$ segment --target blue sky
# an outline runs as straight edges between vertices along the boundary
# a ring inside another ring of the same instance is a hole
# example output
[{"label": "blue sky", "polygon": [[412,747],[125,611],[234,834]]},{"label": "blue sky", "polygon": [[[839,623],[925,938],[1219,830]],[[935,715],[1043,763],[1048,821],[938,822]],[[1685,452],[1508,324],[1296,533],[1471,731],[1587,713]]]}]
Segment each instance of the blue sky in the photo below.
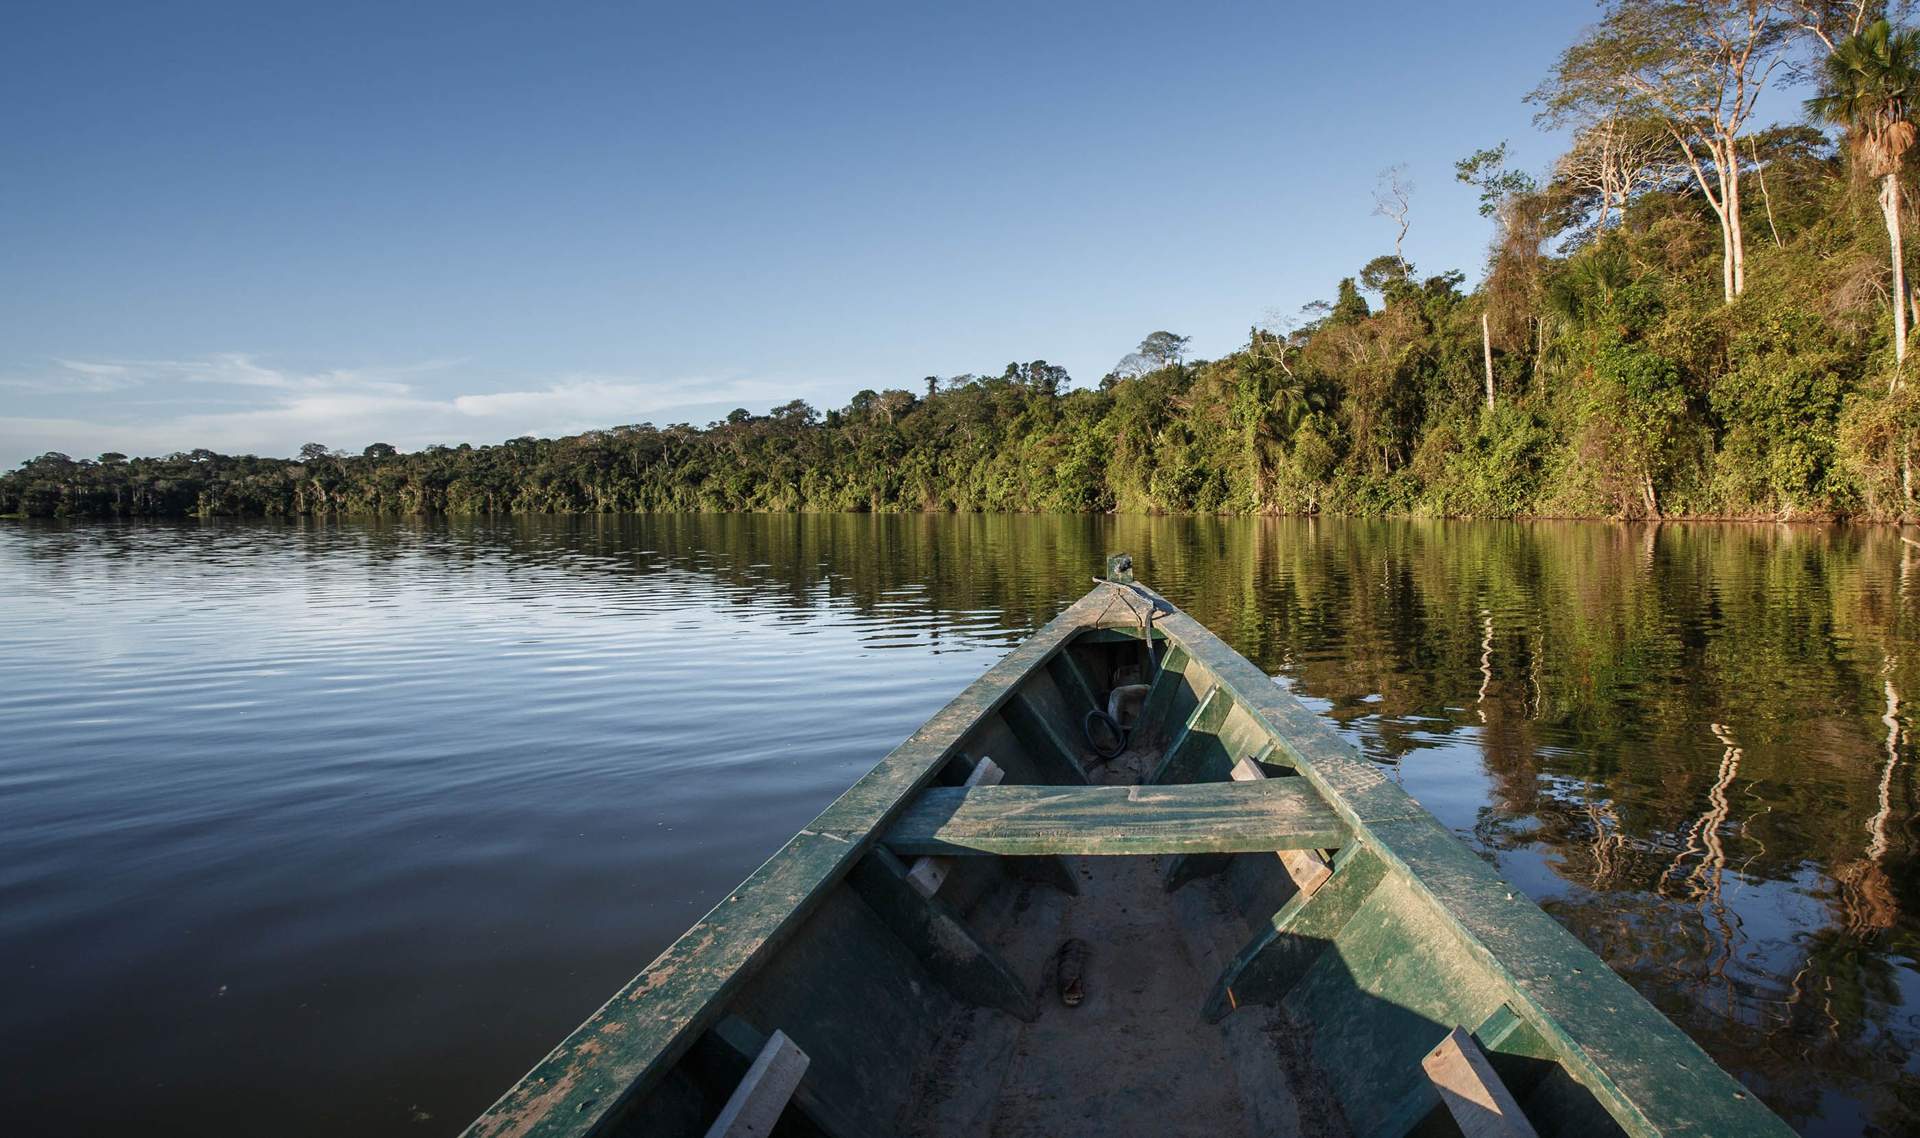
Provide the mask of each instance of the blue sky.
[{"label": "blue sky", "polygon": [[489,441],[648,420],[707,422],[742,404],[757,411],[795,396],[838,407],[853,393],[1045,357],[1089,385],[1150,330],[1182,331],[1206,357],[1233,350],[1252,324],[1321,296],[1392,240],[1370,197],[1379,170],[1404,161],[1416,185],[1408,254],[1423,273],[1458,267],[1477,277],[1490,231],[1450,168],[1457,157],[1507,137],[1524,165],[1543,168],[1557,150],[1520,100],[1596,10],[1589,5],[963,4],[324,3],[16,3],[0,41],[0,464],[44,451],[153,453],[196,447],[286,455],[308,440],[343,448]]}]

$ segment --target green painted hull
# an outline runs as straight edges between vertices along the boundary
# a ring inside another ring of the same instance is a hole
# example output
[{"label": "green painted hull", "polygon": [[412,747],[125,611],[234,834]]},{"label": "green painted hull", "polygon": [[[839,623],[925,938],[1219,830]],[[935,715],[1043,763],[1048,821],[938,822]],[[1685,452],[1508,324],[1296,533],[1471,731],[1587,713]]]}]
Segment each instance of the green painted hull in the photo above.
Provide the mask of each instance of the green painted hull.
[{"label": "green painted hull", "polygon": [[[470,1127],[469,1135],[705,1134],[769,1033],[783,1031],[811,1060],[775,1132],[843,1135],[1057,1133],[1446,1134],[1453,1125],[1421,1060],[1457,1026],[1467,1030],[1538,1134],[1786,1135],[1790,1130],[1592,954],[1286,692],[1206,629],[1147,593],[1101,584],[992,668],[824,811],[582,1025]],[[1104,763],[1084,741],[1082,721],[1115,685],[1150,681],[1129,755]],[[1070,1008],[1056,997],[1056,946],[1071,936],[1089,945],[1086,1004]],[[1330,862],[1305,892],[1278,851]],[[961,786],[980,757],[1004,770],[1003,785]],[[1156,659],[1149,665],[1139,615],[1156,602]],[[929,897],[912,878],[929,863],[946,876]]]}]

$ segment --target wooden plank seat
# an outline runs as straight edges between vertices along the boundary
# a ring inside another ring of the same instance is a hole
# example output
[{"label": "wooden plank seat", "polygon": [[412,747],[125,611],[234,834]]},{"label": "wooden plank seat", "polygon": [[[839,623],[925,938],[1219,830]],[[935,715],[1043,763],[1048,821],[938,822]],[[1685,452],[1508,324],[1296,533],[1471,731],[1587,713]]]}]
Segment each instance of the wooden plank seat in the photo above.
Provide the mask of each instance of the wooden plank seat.
[{"label": "wooden plank seat", "polygon": [[772,1133],[810,1063],[809,1057],[782,1032],[775,1029],[716,1119],[706,1132],[706,1138],[765,1138]]},{"label": "wooden plank seat", "polygon": [[[952,860],[943,857],[925,856],[913,863],[907,874],[908,881],[924,896],[931,897],[939,890],[951,870]],[[1004,779],[1004,771],[989,757],[981,757],[963,783],[964,788],[999,785]]]},{"label": "wooden plank seat", "polygon": [[1536,1132],[1473,1038],[1462,1027],[1456,1027],[1421,1061],[1424,1071],[1465,1138],[1537,1138]]},{"label": "wooden plank seat", "polygon": [[924,791],[885,832],[883,843],[900,855],[1130,855],[1261,852],[1336,848],[1347,844],[1348,832],[1335,813],[1305,779],[1288,778],[1259,781],[1139,786],[1047,786],[1013,785],[937,788]]},{"label": "wooden plank seat", "polygon": [[[1331,869],[1326,859],[1317,849],[1284,849],[1277,852],[1281,863],[1302,894],[1309,897],[1331,876]],[[1268,777],[1255,760],[1244,758],[1238,761],[1230,773],[1231,779],[1236,782],[1258,782]]]},{"label": "wooden plank seat", "polygon": [[[1311,897],[1331,876],[1332,870],[1325,856],[1315,849],[1283,849],[1276,852],[1282,866],[1294,882],[1303,897]],[[1223,871],[1230,859],[1226,854],[1187,854],[1174,858],[1167,866],[1165,882],[1168,891],[1176,890],[1191,880]],[[1230,771],[1230,778],[1237,783],[1265,780],[1267,776],[1256,758],[1248,757],[1239,760]]]}]

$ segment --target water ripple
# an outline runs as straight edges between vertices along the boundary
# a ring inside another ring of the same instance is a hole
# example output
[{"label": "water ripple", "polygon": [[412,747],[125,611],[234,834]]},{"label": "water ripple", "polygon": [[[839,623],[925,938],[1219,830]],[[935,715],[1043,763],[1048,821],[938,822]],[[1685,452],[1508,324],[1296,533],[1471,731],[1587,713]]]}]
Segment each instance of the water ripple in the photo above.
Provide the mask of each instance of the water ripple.
[{"label": "water ripple", "polygon": [[788,836],[992,661],[1078,596],[1108,552],[1131,550],[1147,579],[1278,677],[1809,1133],[1914,1130],[1916,1029],[1914,784],[1909,702],[1920,689],[1920,571],[1894,536],[1873,531],[1190,519],[673,517],[374,524],[7,525],[0,532],[0,970],[23,980],[0,1005],[0,1110],[20,1132],[155,1129],[213,1133],[415,1133],[414,1109],[456,1128]]}]

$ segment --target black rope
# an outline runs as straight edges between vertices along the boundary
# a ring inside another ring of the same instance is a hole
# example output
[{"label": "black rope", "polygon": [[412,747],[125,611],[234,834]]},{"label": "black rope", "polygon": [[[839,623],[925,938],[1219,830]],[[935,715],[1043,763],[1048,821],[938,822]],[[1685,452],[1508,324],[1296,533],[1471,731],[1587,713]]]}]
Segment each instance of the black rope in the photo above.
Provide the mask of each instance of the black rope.
[{"label": "black rope", "polygon": [[[1110,760],[1125,752],[1129,733],[1115,718],[1104,711],[1096,708],[1087,712],[1083,719],[1083,733],[1090,747],[1102,760]],[[1103,746],[1095,736],[1094,727],[1095,722],[1104,722],[1111,731],[1114,745],[1110,749]]]}]

